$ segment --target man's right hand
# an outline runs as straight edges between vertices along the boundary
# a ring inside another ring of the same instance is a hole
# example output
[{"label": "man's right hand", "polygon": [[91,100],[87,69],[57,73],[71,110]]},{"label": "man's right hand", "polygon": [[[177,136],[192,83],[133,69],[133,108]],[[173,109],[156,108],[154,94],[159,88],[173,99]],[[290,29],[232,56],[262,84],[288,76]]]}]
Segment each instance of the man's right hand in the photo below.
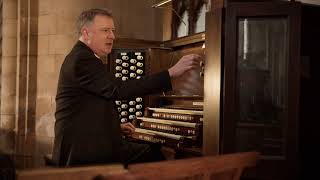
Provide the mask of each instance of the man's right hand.
[{"label": "man's right hand", "polygon": [[182,75],[186,72],[199,66],[202,58],[200,55],[196,54],[190,54],[183,56],[175,65],[168,69],[170,77],[173,78],[174,78],[178,77]]}]

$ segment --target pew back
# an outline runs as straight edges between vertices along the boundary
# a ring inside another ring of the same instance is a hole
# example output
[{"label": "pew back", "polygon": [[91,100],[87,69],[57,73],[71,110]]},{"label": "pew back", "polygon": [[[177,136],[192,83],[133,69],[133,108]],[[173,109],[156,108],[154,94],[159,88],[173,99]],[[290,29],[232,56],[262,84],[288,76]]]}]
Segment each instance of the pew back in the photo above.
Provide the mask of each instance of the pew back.
[{"label": "pew back", "polygon": [[110,175],[115,175],[125,173],[128,171],[120,164],[115,164],[113,165],[105,165],[93,166],[65,168],[43,168],[31,170],[17,170],[16,173],[16,180],[97,180]]},{"label": "pew back", "polygon": [[209,156],[193,158],[178,160],[150,163],[135,164],[128,167],[129,173],[133,175],[136,179],[155,180],[164,180],[162,179],[170,180],[177,179],[182,180],[189,179],[228,180],[239,180],[244,170],[248,168],[256,166],[258,160],[259,154],[256,152],[246,152],[242,153],[238,153],[222,155],[214,156]]}]

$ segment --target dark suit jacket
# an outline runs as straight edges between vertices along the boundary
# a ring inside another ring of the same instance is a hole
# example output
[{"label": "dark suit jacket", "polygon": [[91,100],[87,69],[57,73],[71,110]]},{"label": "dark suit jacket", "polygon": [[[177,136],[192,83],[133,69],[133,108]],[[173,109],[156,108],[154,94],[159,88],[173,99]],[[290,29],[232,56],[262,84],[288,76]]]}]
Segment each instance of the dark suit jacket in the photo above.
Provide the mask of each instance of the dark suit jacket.
[{"label": "dark suit jacket", "polygon": [[55,129],[55,135],[53,155],[53,161],[61,166],[100,163],[106,163],[121,162],[120,150],[121,146],[120,124],[114,102],[117,99],[122,99],[139,96],[169,90],[172,88],[168,71],[164,71],[154,75],[145,77],[139,80],[131,80],[124,82],[120,80],[116,80],[112,74],[107,72],[105,67],[101,61],[96,57],[91,49],[83,43],[78,41],[71,51],[66,57],[61,67],[56,98]]}]

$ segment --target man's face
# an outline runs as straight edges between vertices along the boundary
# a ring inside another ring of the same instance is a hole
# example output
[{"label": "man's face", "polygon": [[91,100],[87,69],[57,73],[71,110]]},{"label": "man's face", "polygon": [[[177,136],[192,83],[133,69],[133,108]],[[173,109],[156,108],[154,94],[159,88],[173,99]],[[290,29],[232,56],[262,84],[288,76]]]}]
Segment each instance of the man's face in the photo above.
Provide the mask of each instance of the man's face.
[{"label": "man's face", "polygon": [[96,54],[100,57],[104,57],[106,56],[111,52],[113,44],[113,40],[115,39],[114,30],[115,30],[114,23],[112,18],[107,16],[97,15],[94,19],[92,23],[87,26],[87,31],[88,44],[89,46],[94,52]]}]

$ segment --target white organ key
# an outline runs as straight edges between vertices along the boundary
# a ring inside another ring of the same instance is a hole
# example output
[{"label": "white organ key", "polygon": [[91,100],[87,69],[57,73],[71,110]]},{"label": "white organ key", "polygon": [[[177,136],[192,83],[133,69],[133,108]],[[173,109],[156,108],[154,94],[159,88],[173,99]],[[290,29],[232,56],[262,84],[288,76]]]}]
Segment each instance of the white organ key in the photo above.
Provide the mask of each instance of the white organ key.
[{"label": "white organ key", "polygon": [[131,101],[130,100],[129,105],[135,105],[137,103],[135,101]]},{"label": "white organ key", "polygon": [[136,74],[134,73],[130,73],[130,77],[133,78],[137,77],[136,76]]},{"label": "white organ key", "polygon": [[136,102],[142,102],[142,98],[141,97],[137,97],[136,100]]},{"label": "white organ key", "polygon": [[127,111],[123,111],[122,110],[121,115],[124,116],[128,115]]},{"label": "white organ key", "polygon": [[136,114],[136,116],[142,116],[142,112],[141,111],[137,111]]},{"label": "white organ key", "polygon": [[125,67],[129,67],[129,64],[127,63],[122,63],[122,66]]},{"label": "white organ key", "polygon": [[122,60],[120,59],[116,59],[116,63],[119,64],[123,63],[122,62]]},{"label": "white organ key", "polygon": [[138,67],[143,67],[143,63],[139,62],[137,64]]},{"label": "white organ key", "polygon": [[130,113],[135,112],[135,108],[129,108],[129,112],[132,112]]},{"label": "white organ key", "polygon": [[136,66],[130,66],[130,70],[135,71],[136,70]]},{"label": "white organ key", "polygon": [[121,73],[117,73],[116,72],[115,77],[119,78],[123,76],[122,75]]},{"label": "white organ key", "polygon": [[142,105],[141,104],[137,104],[139,105],[136,105],[136,109],[142,109]]},{"label": "white organ key", "polygon": [[139,55],[137,57],[138,60],[143,60],[143,56]]},{"label": "white organ key", "polygon": [[128,77],[122,77],[122,81],[124,81],[128,80]]},{"label": "white organ key", "polygon": [[118,71],[121,71],[122,69],[122,67],[120,66],[116,66],[116,68],[114,68]]},{"label": "white organ key", "polygon": [[138,61],[136,59],[130,59],[130,63],[134,64]]},{"label": "white organ key", "polygon": [[123,123],[127,121],[127,118],[121,118],[121,122]]},{"label": "white organ key", "polygon": [[130,58],[127,56],[122,56],[123,61],[124,60],[128,60]]},{"label": "white organ key", "polygon": [[121,108],[125,109],[129,107],[128,106],[127,104],[123,104],[122,103]]},{"label": "white organ key", "polygon": [[115,101],[116,105],[121,105],[121,101]]},{"label": "white organ key", "polygon": [[137,70],[137,74],[143,74],[143,70],[139,69]]},{"label": "white organ key", "polygon": [[130,115],[129,118],[130,119],[132,120],[135,119],[136,116],[134,115]]},{"label": "white organ key", "polygon": [[122,70],[122,74],[128,74],[128,70],[124,70],[126,69]]}]

